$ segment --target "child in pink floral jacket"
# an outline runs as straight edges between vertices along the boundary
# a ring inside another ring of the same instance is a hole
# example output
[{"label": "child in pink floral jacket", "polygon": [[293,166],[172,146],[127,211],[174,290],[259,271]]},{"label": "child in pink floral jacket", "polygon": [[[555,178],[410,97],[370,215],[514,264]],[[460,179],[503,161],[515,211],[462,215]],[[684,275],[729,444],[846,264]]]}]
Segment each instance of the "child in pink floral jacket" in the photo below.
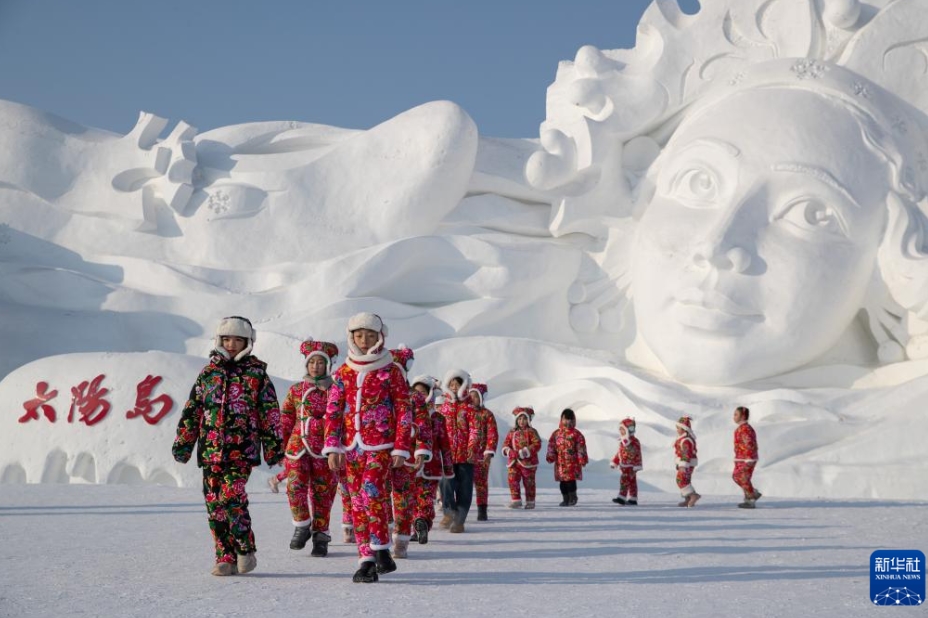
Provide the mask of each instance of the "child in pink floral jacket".
[{"label": "child in pink floral jacket", "polygon": [[559,427],[550,435],[546,456],[546,462],[554,464],[555,481],[559,482],[563,499],[559,506],[574,506],[578,503],[577,490],[577,481],[582,480],[582,468],[589,463],[584,436],[576,427],[576,417],[574,411],[568,408],[562,411]]},{"label": "child in pink floral jacket", "polygon": [[752,484],[753,473],[758,460],[758,446],[756,434],[749,422],[750,410],[744,406],[735,408],[733,417],[736,427],[734,434],[734,468],[732,477],[735,483],[744,491],[744,502],[737,504],[739,508],[751,509],[755,507],[755,503],[762,495]]},{"label": "child in pink floral jacket", "polygon": [[507,434],[503,442],[502,453],[507,459],[508,477],[508,483],[511,495],[511,502],[508,508],[522,508],[521,491],[520,484],[525,488],[525,509],[535,509],[536,485],[536,473],[539,463],[538,454],[541,448],[541,439],[538,433],[530,424],[535,411],[530,407],[516,407],[512,413],[515,417],[515,426]]},{"label": "child in pink floral jacket", "polygon": [[620,434],[618,451],[611,462],[610,468],[619,468],[621,473],[619,491],[617,497],[611,500],[617,504],[634,506],[638,504],[637,472],[643,468],[642,461],[641,446],[635,435],[636,428],[635,419],[627,418],[620,423],[619,430]]},{"label": "child in pink floral jacket", "polygon": [[445,432],[445,418],[436,410],[435,402],[440,386],[436,378],[426,375],[419,375],[411,381],[412,386],[422,397],[429,410],[431,426],[432,448],[432,457],[418,472],[414,481],[413,492],[415,501],[414,512],[414,520],[415,540],[420,544],[428,544],[428,535],[433,525],[435,514],[434,503],[439,481],[453,479],[454,474],[450,444]]},{"label": "child in pink floral jacket", "polygon": [[371,313],[360,313],[349,319],[347,330],[349,351],[346,363],[333,374],[333,383],[329,390],[325,422],[325,444],[322,453],[328,456],[330,469],[347,468],[347,478],[352,504],[352,513],[360,565],[353,577],[355,583],[372,583],[378,581],[378,573],[388,573],[397,569],[390,552],[391,540],[388,528],[389,510],[388,480],[392,468],[401,468],[411,453],[412,412],[410,406],[408,384],[385,346],[386,327],[380,317]]},{"label": "child in pink floral jacket", "polygon": [[329,389],[332,383],[330,375],[333,363],[338,354],[338,348],[334,343],[314,340],[310,338],[301,344],[301,351],[306,360],[306,374],[302,380],[291,386],[282,406],[282,423],[284,433],[289,435],[286,452],[288,477],[287,494],[295,528],[289,549],[299,550],[304,548],[308,539],[312,539],[311,556],[326,557],[330,540],[329,521],[338,482],[336,473],[328,468],[327,458],[321,454],[324,446],[324,420]]},{"label": "child in pink floral jacket", "polygon": [[215,346],[208,364],[197,377],[179,421],[171,453],[177,462],[186,463],[191,457],[193,449],[197,446],[197,462],[203,473],[203,488],[210,528],[215,544],[216,562],[211,574],[221,576],[248,573],[256,567],[256,548],[245,487],[253,467],[259,466],[262,448],[267,465],[276,465],[284,456],[277,395],[264,363],[251,354],[255,339],[255,332],[250,320],[233,315],[221,321],[215,333]]}]

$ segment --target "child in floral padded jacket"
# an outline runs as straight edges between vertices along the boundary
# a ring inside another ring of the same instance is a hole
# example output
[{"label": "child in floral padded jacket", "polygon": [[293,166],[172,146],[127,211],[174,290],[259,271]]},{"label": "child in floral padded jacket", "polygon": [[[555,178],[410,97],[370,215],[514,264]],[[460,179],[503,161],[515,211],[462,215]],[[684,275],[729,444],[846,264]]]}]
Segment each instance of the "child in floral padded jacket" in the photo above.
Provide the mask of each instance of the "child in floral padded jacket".
[{"label": "child in floral padded jacket", "polygon": [[521,491],[520,484],[524,486],[525,496],[525,509],[534,509],[536,493],[536,475],[538,464],[538,453],[541,448],[541,440],[539,434],[530,424],[535,411],[530,407],[516,407],[512,412],[515,417],[515,426],[508,433],[503,441],[502,454],[507,458],[508,478],[508,483],[511,495],[511,502],[508,508],[522,508]]},{"label": "child in floral padded jacket", "polygon": [[324,422],[328,393],[332,380],[330,375],[339,350],[334,343],[310,339],[301,343],[301,352],[304,356],[306,373],[303,379],[290,387],[281,411],[284,435],[289,435],[286,448],[288,480],[287,493],[295,529],[290,542],[290,549],[299,550],[304,548],[308,540],[312,541],[311,556],[326,557],[331,539],[329,528],[330,516],[338,483],[337,473],[329,469],[327,458],[321,454],[324,444]]},{"label": "child in floral padded jacket", "polygon": [[562,411],[559,427],[550,435],[546,457],[546,462],[554,464],[555,481],[559,482],[563,499],[559,506],[574,506],[578,503],[577,490],[577,481],[582,479],[582,468],[589,463],[584,436],[576,427],[576,417],[574,411],[568,408]]},{"label": "child in floral padded jacket", "polygon": [[221,576],[248,573],[256,567],[256,548],[245,487],[253,467],[260,465],[262,447],[267,465],[276,465],[284,456],[281,433],[279,408],[275,389],[266,371],[266,364],[251,355],[255,339],[255,332],[250,321],[237,315],[221,320],[215,334],[215,346],[209,362],[196,379],[180,418],[172,451],[175,461],[186,463],[197,445],[197,462],[203,472],[203,489],[210,528],[215,542],[216,562],[211,574]]},{"label": "child in floral padded jacket", "polygon": [[618,496],[612,499],[616,504],[634,506],[638,504],[637,472],[643,468],[641,448],[640,443],[635,436],[636,426],[635,419],[627,418],[620,423],[619,430],[620,434],[618,451],[611,461],[610,468],[619,468],[621,475]]}]

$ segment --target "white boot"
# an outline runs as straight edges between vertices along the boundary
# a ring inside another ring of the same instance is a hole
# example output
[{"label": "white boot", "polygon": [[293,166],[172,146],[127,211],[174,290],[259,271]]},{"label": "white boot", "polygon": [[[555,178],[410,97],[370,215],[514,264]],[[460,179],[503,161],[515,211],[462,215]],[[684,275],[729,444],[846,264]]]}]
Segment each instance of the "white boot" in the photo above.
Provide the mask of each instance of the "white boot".
[{"label": "white boot", "polygon": [[237,570],[239,574],[245,574],[251,572],[256,568],[257,562],[255,552],[244,554],[239,554],[237,557]]},{"label": "white boot", "polygon": [[407,559],[409,540],[402,540],[398,538],[398,535],[394,535],[393,557],[397,559]]}]

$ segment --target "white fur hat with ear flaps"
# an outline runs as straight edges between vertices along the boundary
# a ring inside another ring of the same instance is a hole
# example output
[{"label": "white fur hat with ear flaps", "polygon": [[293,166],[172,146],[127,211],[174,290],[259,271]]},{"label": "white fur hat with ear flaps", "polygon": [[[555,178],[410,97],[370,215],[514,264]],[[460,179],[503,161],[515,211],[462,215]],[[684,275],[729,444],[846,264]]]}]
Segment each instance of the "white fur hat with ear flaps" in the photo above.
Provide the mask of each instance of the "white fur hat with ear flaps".
[{"label": "white fur hat with ear flaps", "polygon": [[228,359],[228,354],[222,346],[221,341],[222,337],[239,337],[245,339],[247,343],[245,348],[235,356],[233,360],[238,361],[250,354],[253,349],[256,336],[255,330],[251,322],[246,318],[239,316],[230,316],[222,319],[219,323],[215,332],[215,339],[214,341],[215,349]]},{"label": "white fur hat with ear flaps", "polygon": [[[470,374],[466,371],[462,369],[452,369],[446,373],[442,382],[442,390],[446,393],[452,395],[459,401],[464,401],[467,397],[472,381]],[[451,392],[450,382],[456,378],[462,381],[462,386],[455,392]]]}]

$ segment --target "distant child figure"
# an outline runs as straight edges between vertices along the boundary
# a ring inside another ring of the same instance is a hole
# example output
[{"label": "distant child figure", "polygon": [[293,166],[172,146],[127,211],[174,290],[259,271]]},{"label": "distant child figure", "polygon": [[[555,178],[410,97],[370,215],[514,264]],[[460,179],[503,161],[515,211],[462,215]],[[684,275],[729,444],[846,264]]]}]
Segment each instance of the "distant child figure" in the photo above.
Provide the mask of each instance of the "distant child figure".
[{"label": "distant child figure", "polygon": [[338,482],[337,474],[329,469],[327,458],[323,456],[325,419],[328,391],[332,384],[330,375],[333,363],[338,354],[338,347],[333,343],[310,339],[301,343],[301,352],[306,360],[306,373],[302,380],[290,387],[281,410],[283,431],[290,436],[286,448],[288,478],[287,493],[295,530],[290,542],[290,549],[299,550],[304,548],[308,540],[312,539],[311,556],[322,557],[327,555],[330,540],[329,521]]},{"label": "distant child figure", "polygon": [[734,469],[732,477],[735,483],[743,489],[745,500],[738,504],[739,508],[751,509],[755,508],[755,503],[763,495],[752,485],[752,477],[758,458],[758,445],[755,431],[749,423],[750,410],[745,407],[737,407],[733,414],[733,420],[736,424],[734,435]]},{"label": "distant child figure", "polygon": [[435,404],[440,385],[436,378],[426,375],[420,375],[411,380],[412,387],[422,395],[429,410],[432,434],[432,457],[418,472],[413,483],[414,507],[414,538],[420,544],[427,544],[435,516],[435,499],[440,479],[453,479],[454,473],[450,443],[446,434],[444,418],[438,411]]},{"label": "distant child figure", "polygon": [[498,445],[499,439],[497,423],[492,412],[484,406],[484,400],[487,393],[487,385],[480,383],[474,383],[468,393],[471,404],[476,408],[476,444],[478,451],[474,454],[475,458],[474,473],[474,483],[478,512],[477,521],[488,521],[488,486],[490,466]]},{"label": "distant child figure", "polygon": [[635,435],[636,427],[635,419],[627,418],[620,423],[619,430],[620,434],[618,450],[611,462],[611,468],[619,468],[621,475],[618,496],[611,500],[617,504],[634,506],[638,504],[637,472],[643,468],[642,461],[641,446]]},{"label": "distant child figure", "polygon": [[559,506],[574,506],[578,503],[577,490],[577,481],[582,479],[582,468],[589,463],[584,435],[576,428],[576,417],[574,411],[568,408],[562,411],[559,427],[550,435],[546,456],[546,462],[554,464],[555,481],[559,482],[563,499]]},{"label": "distant child figure", "polygon": [[681,492],[683,499],[677,506],[684,507],[693,507],[701,497],[692,486],[692,475],[698,463],[696,440],[692,427],[692,418],[688,416],[682,416],[676,423],[678,437],[674,443],[674,449],[676,457],[676,483]]},{"label": "distant child figure", "polygon": [[388,482],[392,468],[401,468],[410,453],[412,420],[408,384],[385,346],[387,329],[380,317],[371,313],[359,313],[349,319],[347,329],[349,350],[345,364],[333,373],[333,383],[329,390],[325,422],[325,446],[321,454],[328,455],[330,470],[345,469],[352,503],[352,517],[359,557],[359,567],[352,578],[355,583],[372,583],[378,581],[378,574],[396,571],[396,564],[390,554],[391,539],[388,528],[389,508]]},{"label": "distant child figure", "polygon": [[246,486],[252,468],[259,465],[262,448],[267,465],[276,465],[284,456],[278,402],[274,386],[266,371],[266,364],[251,354],[255,339],[255,332],[250,321],[243,317],[234,316],[221,319],[215,334],[215,347],[210,356],[210,362],[197,377],[181,415],[172,449],[174,459],[182,464],[188,462],[196,444],[198,465],[203,470],[203,489],[210,528],[215,542],[216,562],[211,574],[221,576],[249,573],[256,567],[256,546],[249,513]]},{"label": "distant child figure", "polygon": [[536,471],[539,464],[538,455],[541,448],[541,439],[538,433],[530,424],[535,411],[530,407],[516,407],[512,412],[515,417],[515,426],[507,434],[503,443],[502,454],[507,457],[508,477],[508,483],[511,495],[511,501],[509,508],[522,508],[521,492],[520,483],[525,488],[525,509],[534,509],[536,493]]}]

